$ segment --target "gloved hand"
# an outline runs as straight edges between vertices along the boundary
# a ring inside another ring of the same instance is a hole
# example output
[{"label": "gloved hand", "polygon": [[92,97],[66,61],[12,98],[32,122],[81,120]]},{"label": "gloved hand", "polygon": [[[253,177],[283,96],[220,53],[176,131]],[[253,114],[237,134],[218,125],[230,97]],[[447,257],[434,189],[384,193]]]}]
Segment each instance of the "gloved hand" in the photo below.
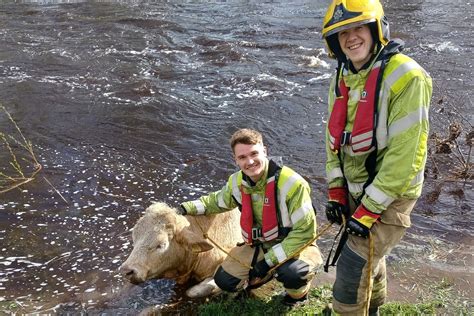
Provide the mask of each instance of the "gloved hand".
[{"label": "gloved hand", "polygon": [[180,206],[177,210],[177,213],[180,215],[187,215],[187,211],[183,204],[180,204]]},{"label": "gloved hand", "polygon": [[251,280],[255,278],[258,278],[263,279],[267,275],[270,268],[265,259],[263,259],[258,262],[255,265],[249,272],[249,279]]},{"label": "gloved hand", "polygon": [[348,193],[346,187],[335,187],[337,188],[332,188],[328,190],[328,201],[326,205],[326,215],[329,222],[334,223],[341,225],[343,220],[343,217],[348,218],[349,216],[348,197],[347,199]]},{"label": "gloved hand", "polygon": [[352,216],[349,220],[346,225],[346,231],[350,234],[365,238],[369,237],[369,232],[374,223],[380,218],[380,214],[373,213],[366,209],[364,205],[361,203]]}]

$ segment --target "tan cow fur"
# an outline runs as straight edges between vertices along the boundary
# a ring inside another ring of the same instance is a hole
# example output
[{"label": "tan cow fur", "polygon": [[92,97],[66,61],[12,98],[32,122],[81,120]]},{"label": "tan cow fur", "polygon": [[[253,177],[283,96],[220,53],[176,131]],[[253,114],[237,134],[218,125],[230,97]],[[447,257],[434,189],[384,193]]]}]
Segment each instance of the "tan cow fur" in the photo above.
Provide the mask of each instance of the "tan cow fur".
[{"label": "tan cow fur", "polygon": [[153,278],[167,278],[174,279],[179,284],[183,284],[192,279],[199,280],[199,284],[189,289],[186,293],[191,297],[200,297],[209,295],[219,291],[212,278],[215,271],[219,265],[225,258],[226,254],[213,245],[209,240],[204,238],[201,227],[208,236],[222,248],[229,250],[242,240],[239,221],[240,213],[237,209],[216,215],[200,216],[186,216],[178,215],[176,210],[164,203],[158,202],[147,208],[144,214],[135,225],[132,231],[133,249],[127,260],[120,266],[120,272],[133,283],[140,283]]}]

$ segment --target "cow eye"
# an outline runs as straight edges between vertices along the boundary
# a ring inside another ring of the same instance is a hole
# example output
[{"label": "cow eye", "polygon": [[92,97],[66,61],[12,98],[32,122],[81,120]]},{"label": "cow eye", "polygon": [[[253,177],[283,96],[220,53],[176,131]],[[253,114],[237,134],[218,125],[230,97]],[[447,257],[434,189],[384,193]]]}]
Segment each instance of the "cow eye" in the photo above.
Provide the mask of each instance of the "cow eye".
[{"label": "cow eye", "polygon": [[158,250],[162,249],[162,247],[163,249],[165,245],[162,243],[158,243],[160,244],[157,244],[155,248]]}]

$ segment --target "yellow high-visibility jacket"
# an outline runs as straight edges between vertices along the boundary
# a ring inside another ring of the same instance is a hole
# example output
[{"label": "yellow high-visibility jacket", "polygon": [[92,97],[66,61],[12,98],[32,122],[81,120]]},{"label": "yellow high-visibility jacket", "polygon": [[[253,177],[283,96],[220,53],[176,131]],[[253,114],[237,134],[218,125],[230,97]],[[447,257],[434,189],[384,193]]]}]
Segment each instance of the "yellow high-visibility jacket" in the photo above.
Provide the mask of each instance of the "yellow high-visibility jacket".
[{"label": "yellow high-visibility jacket", "polygon": [[[283,166],[278,177],[276,198],[279,210],[281,225],[288,232],[285,238],[263,243],[263,247],[268,250],[264,256],[269,266],[273,266],[291,257],[304,245],[315,238],[317,226],[315,212],[311,201],[309,185],[306,180],[290,168]],[[229,211],[241,205],[242,201],[241,188],[252,197],[252,205],[254,226],[261,227],[262,223],[262,214],[268,171],[269,160],[267,161],[264,175],[255,185],[251,186],[244,180],[242,171],[238,171],[230,176],[227,182],[220,190],[201,197],[197,200],[185,202],[180,205],[186,209],[187,214],[196,215],[214,214]]]},{"label": "yellow high-visibility jacket", "polygon": [[[427,155],[427,144],[429,129],[428,113],[432,92],[432,81],[428,73],[417,63],[412,59],[401,53],[396,53],[390,58],[385,67],[382,79],[377,107],[378,113],[376,132],[377,148],[376,175],[373,181],[365,190],[365,194],[361,201],[367,209],[380,215],[397,198],[417,199],[420,195],[424,178],[424,171]],[[326,148],[327,156],[326,171],[329,188],[343,186],[346,178],[348,190],[354,198],[359,198],[363,191],[363,186],[368,179],[368,175],[365,165],[369,152],[355,154],[350,145],[345,145],[341,148],[340,157],[330,149],[328,129],[326,127]],[[345,84],[350,90],[349,94],[347,120],[345,130],[351,132],[355,117],[357,104],[364,89],[365,82],[372,66],[355,73],[346,68],[342,68],[339,79],[343,79]],[[330,116],[334,104],[335,96],[335,77],[331,83],[328,101],[329,107],[328,111]]]}]

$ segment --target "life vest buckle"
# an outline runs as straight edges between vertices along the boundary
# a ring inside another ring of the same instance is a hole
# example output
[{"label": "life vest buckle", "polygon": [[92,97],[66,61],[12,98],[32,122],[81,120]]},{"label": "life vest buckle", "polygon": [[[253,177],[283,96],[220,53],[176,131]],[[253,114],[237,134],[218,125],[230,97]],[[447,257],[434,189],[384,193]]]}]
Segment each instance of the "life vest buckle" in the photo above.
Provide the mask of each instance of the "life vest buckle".
[{"label": "life vest buckle", "polygon": [[258,227],[254,227],[253,229],[252,227],[252,239],[254,240],[258,240],[262,238],[263,237],[262,233],[262,229]]},{"label": "life vest buckle", "polygon": [[351,136],[351,132],[347,131],[343,131],[341,136],[341,140],[340,145],[342,146],[350,144]]}]

